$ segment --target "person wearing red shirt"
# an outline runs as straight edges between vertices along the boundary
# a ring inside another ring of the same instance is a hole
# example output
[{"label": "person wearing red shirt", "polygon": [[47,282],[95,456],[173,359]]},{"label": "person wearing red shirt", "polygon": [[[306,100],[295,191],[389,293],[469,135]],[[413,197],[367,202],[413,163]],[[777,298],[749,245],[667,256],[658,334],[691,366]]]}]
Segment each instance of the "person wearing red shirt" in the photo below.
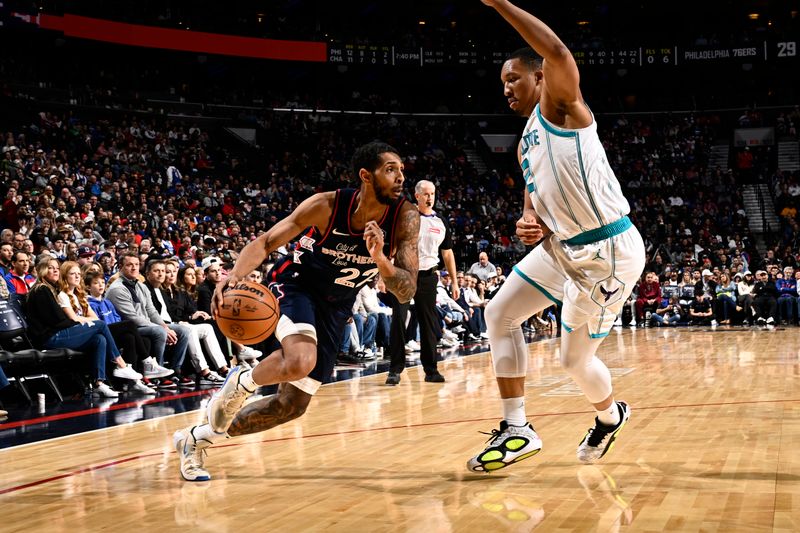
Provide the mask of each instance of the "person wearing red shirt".
[{"label": "person wearing red shirt", "polygon": [[661,290],[657,275],[653,272],[647,272],[644,277],[644,281],[639,284],[638,296],[635,304],[636,310],[637,322],[641,324],[645,321],[645,311],[653,312],[659,307],[659,303],[661,299]]}]

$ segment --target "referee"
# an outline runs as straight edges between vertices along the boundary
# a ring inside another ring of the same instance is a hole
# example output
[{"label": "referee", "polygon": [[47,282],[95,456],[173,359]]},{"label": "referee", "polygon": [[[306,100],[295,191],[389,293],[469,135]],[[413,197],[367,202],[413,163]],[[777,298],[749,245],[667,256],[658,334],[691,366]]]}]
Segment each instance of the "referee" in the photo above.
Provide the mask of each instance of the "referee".
[{"label": "referee", "polygon": [[[435,202],[435,184],[426,180],[420,180],[415,187],[415,196],[420,214],[420,226],[418,242],[419,268],[416,292],[414,298],[415,310],[420,329],[421,350],[420,357],[425,373],[425,382],[441,383],[446,380],[437,370],[436,351],[437,342],[440,335],[440,320],[436,307],[436,292],[438,277],[439,251],[452,280],[456,278],[456,268],[449,229],[445,223],[433,210]],[[410,304],[401,304],[395,299],[388,350],[390,358],[390,370],[386,380],[386,385],[397,385],[400,381],[400,375],[405,368],[406,320]],[[458,284],[452,283],[452,295],[454,300],[458,300],[459,292]]]}]

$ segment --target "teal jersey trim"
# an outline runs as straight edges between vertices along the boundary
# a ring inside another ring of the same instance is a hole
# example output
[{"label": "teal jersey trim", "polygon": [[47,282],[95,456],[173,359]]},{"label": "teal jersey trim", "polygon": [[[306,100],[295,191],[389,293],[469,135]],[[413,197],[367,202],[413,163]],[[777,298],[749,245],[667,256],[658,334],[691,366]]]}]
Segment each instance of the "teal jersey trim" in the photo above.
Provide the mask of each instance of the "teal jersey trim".
[{"label": "teal jersey trim", "polygon": [[576,131],[575,139],[576,141],[576,147],[579,166],[586,193],[589,199],[590,203],[599,223],[604,226],[604,222],[596,206],[593,196],[589,187],[588,179],[585,171],[582,154],[580,136]]},{"label": "teal jersey trim", "polygon": [[535,194],[541,206],[543,206],[545,211],[551,222],[548,226],[553,232],[557,233],[559,228],[555,218],[549,210],[539,194],[535,184],[535,177],[530,168],[530,164],[527,158],[523,157],[521,165],[523,176],[526,182],[526,189],[529,194]]},{"label": "teal jersey trim", "polygon": [[547,147],[548,155],[554,178],[557,184],[564,203],[568,210],[573,222],[583,231],[583,226],[578,221],[568,201],[560,180],[555,161],[552,154],[550,136],[547,132],[545,136]]},{"label": "teal jersey trim", "polygon": [[558,305],[562,305],[562,301],[557,299],[539,284],[529,277],[524,273],[515,265],[512,270],[516,273],[526,281],[537,289],[545,295],[549,299]]},{"label": "teal jersey trim", "polygon": [[535,110],[537,117],[547,132],[557,136],[564,137],[574,137],[578,134],[573,131],[569,131],[560,129],[552,125],[544,119],[541,113],[540,109],[539,104],[536,104]]},{"label": "teal jersey trim", "polygon": [[620,234],[632,227],[632,223],[627,215],[620,219],[607,225],[581,233],[562,242],[571,245],[585,245],[590,244],[604,240]]}]

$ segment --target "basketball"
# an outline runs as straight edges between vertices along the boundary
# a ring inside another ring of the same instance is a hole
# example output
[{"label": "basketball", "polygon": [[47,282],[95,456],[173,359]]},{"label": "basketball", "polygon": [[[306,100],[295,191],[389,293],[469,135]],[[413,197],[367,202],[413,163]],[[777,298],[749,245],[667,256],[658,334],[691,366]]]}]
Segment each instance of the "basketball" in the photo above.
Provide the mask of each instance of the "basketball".
[{"label": "basketball", "polygon": [[236,285],[225,292],[223,298],[223,303],[216,318],[218,326],[224,335],[234,341],[244,344],[255,344],[264,340],[274,332],[280,316],[278,301],[270,290],[263,285],[247,281],[238,281]]}]

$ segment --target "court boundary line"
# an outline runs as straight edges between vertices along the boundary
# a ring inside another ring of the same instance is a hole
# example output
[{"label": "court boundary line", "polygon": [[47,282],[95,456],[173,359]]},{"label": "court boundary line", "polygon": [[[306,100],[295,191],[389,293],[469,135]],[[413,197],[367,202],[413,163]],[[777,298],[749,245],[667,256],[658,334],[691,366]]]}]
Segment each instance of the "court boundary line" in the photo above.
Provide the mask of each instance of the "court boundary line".
[{"label": "court boundary line", "polygon": [[[425,423],[354,429],[342,431],[312,434],[300,436],[283,437],[245,442],[239,442],[214,445],[215,448],[223,448],[243,446],[255,444],[273,443],[324,437],[390,430],[419,428],[423,427],[472,423],[490,420],[496,420],[497,416],[449,421],[425,422]],[[18,491],[86,473],[95,471],[144,458],[164,455],[163,451],[140,454],[96,465],[90,465],[62,474],[28,482],[15,486],[0,489],[0,496]],[[764,404],[800,403],[800,398],[791,399],[757,400],[666,405],[644,406],[636,406],[637,411],[692,408],[701,407]],[[591,413],[592,409],[580,411],[568,411],[552,413],[541,413],[529,415],[533,418],[541,418],[557,416],[567,416]],[[172,449],[167,455],[177,453]]]},{"label": "court boundary line", "polygon": [[[121,404],[114,404],[106,408],[100,407],[77,411],[70,413],[64,413],[22,421],[11,422],[4,424],[0,423],[0,431],[72,418],[137,407],[206,394],[210,392],[215,392],[219,388],[214,388],[198,391],[192,391],[175,395],[154,398]],[[165,419],[181,415],[195,413],[205,409],[202,407],[198,409],[166,415],[150,419],[143,419],[132,422],[103,427],[36,441],[7,447],[0,449],[0,454],[6,451],[79,436],[86,434],[112,429],[123,426],[132,426],[136,424],[151,422],[160,419]],[[328,383],[322,384],[322,387],[329,386],[354,380],[387,374],[388,370],[384,372],[378,372],[364,376],[360,375]],[[490,354],[492,350],[487,350],[475,353],[462,355],[456,358],[442,359],[441,363],[448,363],[459,359]],[[542,338],[525,344],[530,345],[554,340],[560,338],[559,337]],[[418,364],[408,368],[422,367]],[[261,396],[265,398],[270,396]]]}]

